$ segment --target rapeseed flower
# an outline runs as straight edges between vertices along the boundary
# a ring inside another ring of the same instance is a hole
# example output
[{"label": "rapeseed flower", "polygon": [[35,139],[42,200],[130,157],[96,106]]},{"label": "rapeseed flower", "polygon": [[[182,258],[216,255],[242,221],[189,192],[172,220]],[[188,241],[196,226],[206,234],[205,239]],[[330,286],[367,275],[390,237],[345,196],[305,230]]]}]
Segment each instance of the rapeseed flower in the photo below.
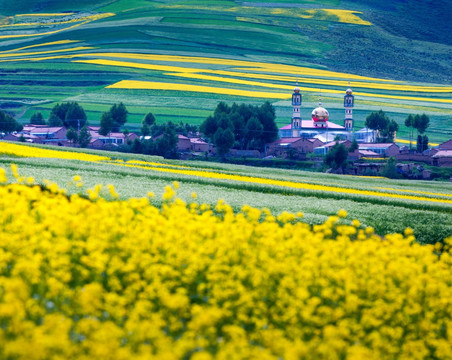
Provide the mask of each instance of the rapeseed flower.
[{"label": "rapeseed flower", "polygon": [[157,208],[147,199],[111,200],[112,187],[98,185],[91,189],[95,201],[80,195],[67,196],[49,181],[46,188],[18,183],[0,186],[0,357],[21,359],[40,358],[190,359],[237,358],[283,359],[300,358],[432,358],[451,359],[450,330],[452,323],[452,258],[450,252],[451,237],[442,244],[423,246],[416,243],[411,229],[381,237],[355,220],[348,226],[345,211],[330,217],[325,223],[312,226],[302,222],[299,214],[283,213],[275,216],[268,210],[243,206],[237,213],[222,200],[214,208],[206,204],[186,203],[176,198],[176,184],[166,187],[163,205]]}]

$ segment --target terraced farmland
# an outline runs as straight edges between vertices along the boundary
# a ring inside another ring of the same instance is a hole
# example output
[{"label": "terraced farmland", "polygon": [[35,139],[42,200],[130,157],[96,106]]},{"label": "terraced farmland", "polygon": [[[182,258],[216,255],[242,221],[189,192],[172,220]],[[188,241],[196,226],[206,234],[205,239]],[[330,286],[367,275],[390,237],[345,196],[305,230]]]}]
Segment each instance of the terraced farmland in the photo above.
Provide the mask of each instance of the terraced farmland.
[{"label": "terraced farmland", "polygon": [[[343,118],[342,97],[349,83],[356,96],[356,122],[359,127],[371,110],[384,109],[401,125],[408,114],[424,112],[431,116],[430,142],[442,142],[452,136],[451,99],[452,85],[405,81],[403,76],[376,76],[378,67],[370,77],[366,72],[334,71],[334,64],[325,65],[334,46],[306,34],[307,29],[327,35],[330,27],[366,32],[379,27],[366,19],[366,13],[357,8],[341,8],[340,1],[296,2],[289,7],[285,2],[249,2],[245,4],[234,1],[197,2],[171,1],[118,0],[103,3],[84,1],[74,10],[68,4],[55,1],[35,12],[36,4],[31,1],[25,2],[20,14],[14,6],[0,8],[4,15],[0,27],[1,98],[2,107],[15,112],[25,123],[35,110],[45,113],[58,101],[75,100],[87,107],[89,121],[94,124],[99,121],[101,112],[113,103],[123,101],[130,112],[128,129],[137,129],[145,113],[154,112],[159,122],[171,120],[199,124],[215,107],[218,101],[260,103],[269,100],[276,106],[279,126],[287,124],[290,118],[289,97],[297,79],[305,98],[301,116],[308,118],[321,92],[324,106],[332,112],[331,120],[341,123]],[[407,139],[409,134],[402,125],[397,136]],[[441,52],[446,48],[438,46],[435,51]]]}]

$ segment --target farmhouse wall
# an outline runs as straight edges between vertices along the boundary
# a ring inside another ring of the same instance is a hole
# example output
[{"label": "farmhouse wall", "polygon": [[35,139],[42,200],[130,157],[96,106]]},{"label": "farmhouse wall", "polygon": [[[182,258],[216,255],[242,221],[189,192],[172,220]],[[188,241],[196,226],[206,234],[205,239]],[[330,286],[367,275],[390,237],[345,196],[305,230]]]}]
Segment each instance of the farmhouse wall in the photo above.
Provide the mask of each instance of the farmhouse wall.
[{"label": "farmhouse wall", "polygon": [[432,163],[432,159],[430,156],[418,153],[400,153],[395,156],[395,158],[399,161],[413,161],[424,162],[430,164]]}]

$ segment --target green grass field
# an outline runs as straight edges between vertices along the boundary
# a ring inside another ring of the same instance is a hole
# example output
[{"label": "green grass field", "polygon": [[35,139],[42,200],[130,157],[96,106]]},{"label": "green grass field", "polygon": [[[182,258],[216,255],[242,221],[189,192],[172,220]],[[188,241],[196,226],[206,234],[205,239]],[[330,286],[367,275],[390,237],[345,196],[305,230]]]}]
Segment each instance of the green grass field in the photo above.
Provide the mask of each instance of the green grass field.
[{"label": "green grass field", "polygon": [[[432,143],[439,143],[451,138],[451,64],[445,60],[451,49],[445,40],[417,34],[410,48],[401,49],[407,37],[393,35],[395,30],[375,14],[401,14],[412,1],[400,7],[384,2],[346,3],[339,1],[295,1],[288,9],[285,1],[261,2],[248,2],[246,7],[237,1],[166,1],[122,0],[97,2],[86,0],[77,3],[73,9],[70,3],[55,0],[45,3],[29,0],[0,5],[0,58],[2,74],[0,81],[0,106],[16,115],[25,124],[34,112],[41,110],[46,117],[50,108],[61,101],[78,101],[85,107],[91,124],[98,124],[101,114],[113,104],[122,100],[129,110],[129,128],[136,129],[146,113],[153,112],[159,122],[173,121],[200,124],[215,108],[219,101],[259,104],[269,99],[277,108],[277,123],[282,126],[290,122],[291,103],[279,97],[289,98],[298,77],[304,98],[302,118],[309,118],[321,91],[324,106],[331,111],[330,121],[343,124],[342,97],[349,81],[356,95],[355,119],[358,127],[362,125],[369,112],[383,109],[400,124],[399,137],[407,139],[408,132],[402,123],[409,113],[426,113],[431,117],[431,125],[427,133]],[[124,80],[150,82],[153,87],[146,90],[127,88],[106,88]],[[199,85],[229,91],[246,91],[247,95],[198,92]],[[422,13],[414,11],[411,26],[430,28],[431,24],[415,23]],[[191,87],[190,91],[168,90],[166,84],[178,84]],[[335,13],[337,9],[363,12],[348,15],[343,18]],[[444,4],[440,0],[433,11],[438,12]],[[404,15],[404,22],[410,21],[412,15]],[[71,15],[58,14],[62,11],[75,13]],[[254,96],[254,91],[268,94]],[[363,20],[373,25],[362,25]],[[439,36],[436,29],[430,33]],[[372,58],[360,56],[363,52]],[[409,63],[404,57],[410,55]]]}]

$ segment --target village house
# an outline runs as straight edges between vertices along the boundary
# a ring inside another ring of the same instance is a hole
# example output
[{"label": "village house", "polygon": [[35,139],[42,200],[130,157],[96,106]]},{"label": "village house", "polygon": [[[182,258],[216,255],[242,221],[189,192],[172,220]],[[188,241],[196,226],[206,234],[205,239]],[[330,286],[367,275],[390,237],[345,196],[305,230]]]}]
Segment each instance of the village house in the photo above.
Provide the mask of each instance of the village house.
[{"label": "village house", "polygon": [[135,133],[131,133],[127,134],[127,135],[121,132],[111,132],[106,136],[99,134],[100,126],[87,126],[91,138],[90,142],[88,146],[90,148],[101,149],[113,147],[126,144],[128,140],[132,141],[140,136]]},{"label": "village house", "polygon": [[272,143],[267,146],[266,156],[271,156],[269,155],[287,157],[289,148],[292,152],[294,151],[297,153],[310,153],[314,152],[314,149],[324,144],[321,140],[313,138],[293,137],[289,137],[287,138],[282,138]]},{"label": "village house", "polygon": [[177,151],[182,152],[187,152],[191,150],[191,142],[189,138],[183,135],[176,135],[178,136]]},{"label": "village house", "polygon": [[396,157],[399,153],[399,146],[394,143],[360,143],[359,145],[359,149],[360,151],[365,150],[370,151],[377,154],[381,157],[392,157],[390,156]]},{"label": "village house", "polygon": [[431,156],[432,161],[432,165],[436,166],[451,167],[452,167],[452,140],[449,140],[439,145],[435,150],[436,150]]},{"label": "village house", "polygon": [[191,151],[196,152],[201,152],[206,153],[204,152],[209,152],[209,144],[201,139],[202,138],[190,138],[191,147]]},{"label": "village house", "polygon": [[63,127],[51,127],[44,125],[35,125],[31,124],[29,125],[25,125],[20,133],[11,133],[7,135],[2,139],[12,141],[21,141],[21,139],[25,140],[26,142],[40,144],[48,144],[62,146],[70,146],[70,145],[66,138],[66,134],[67,130]]}]

